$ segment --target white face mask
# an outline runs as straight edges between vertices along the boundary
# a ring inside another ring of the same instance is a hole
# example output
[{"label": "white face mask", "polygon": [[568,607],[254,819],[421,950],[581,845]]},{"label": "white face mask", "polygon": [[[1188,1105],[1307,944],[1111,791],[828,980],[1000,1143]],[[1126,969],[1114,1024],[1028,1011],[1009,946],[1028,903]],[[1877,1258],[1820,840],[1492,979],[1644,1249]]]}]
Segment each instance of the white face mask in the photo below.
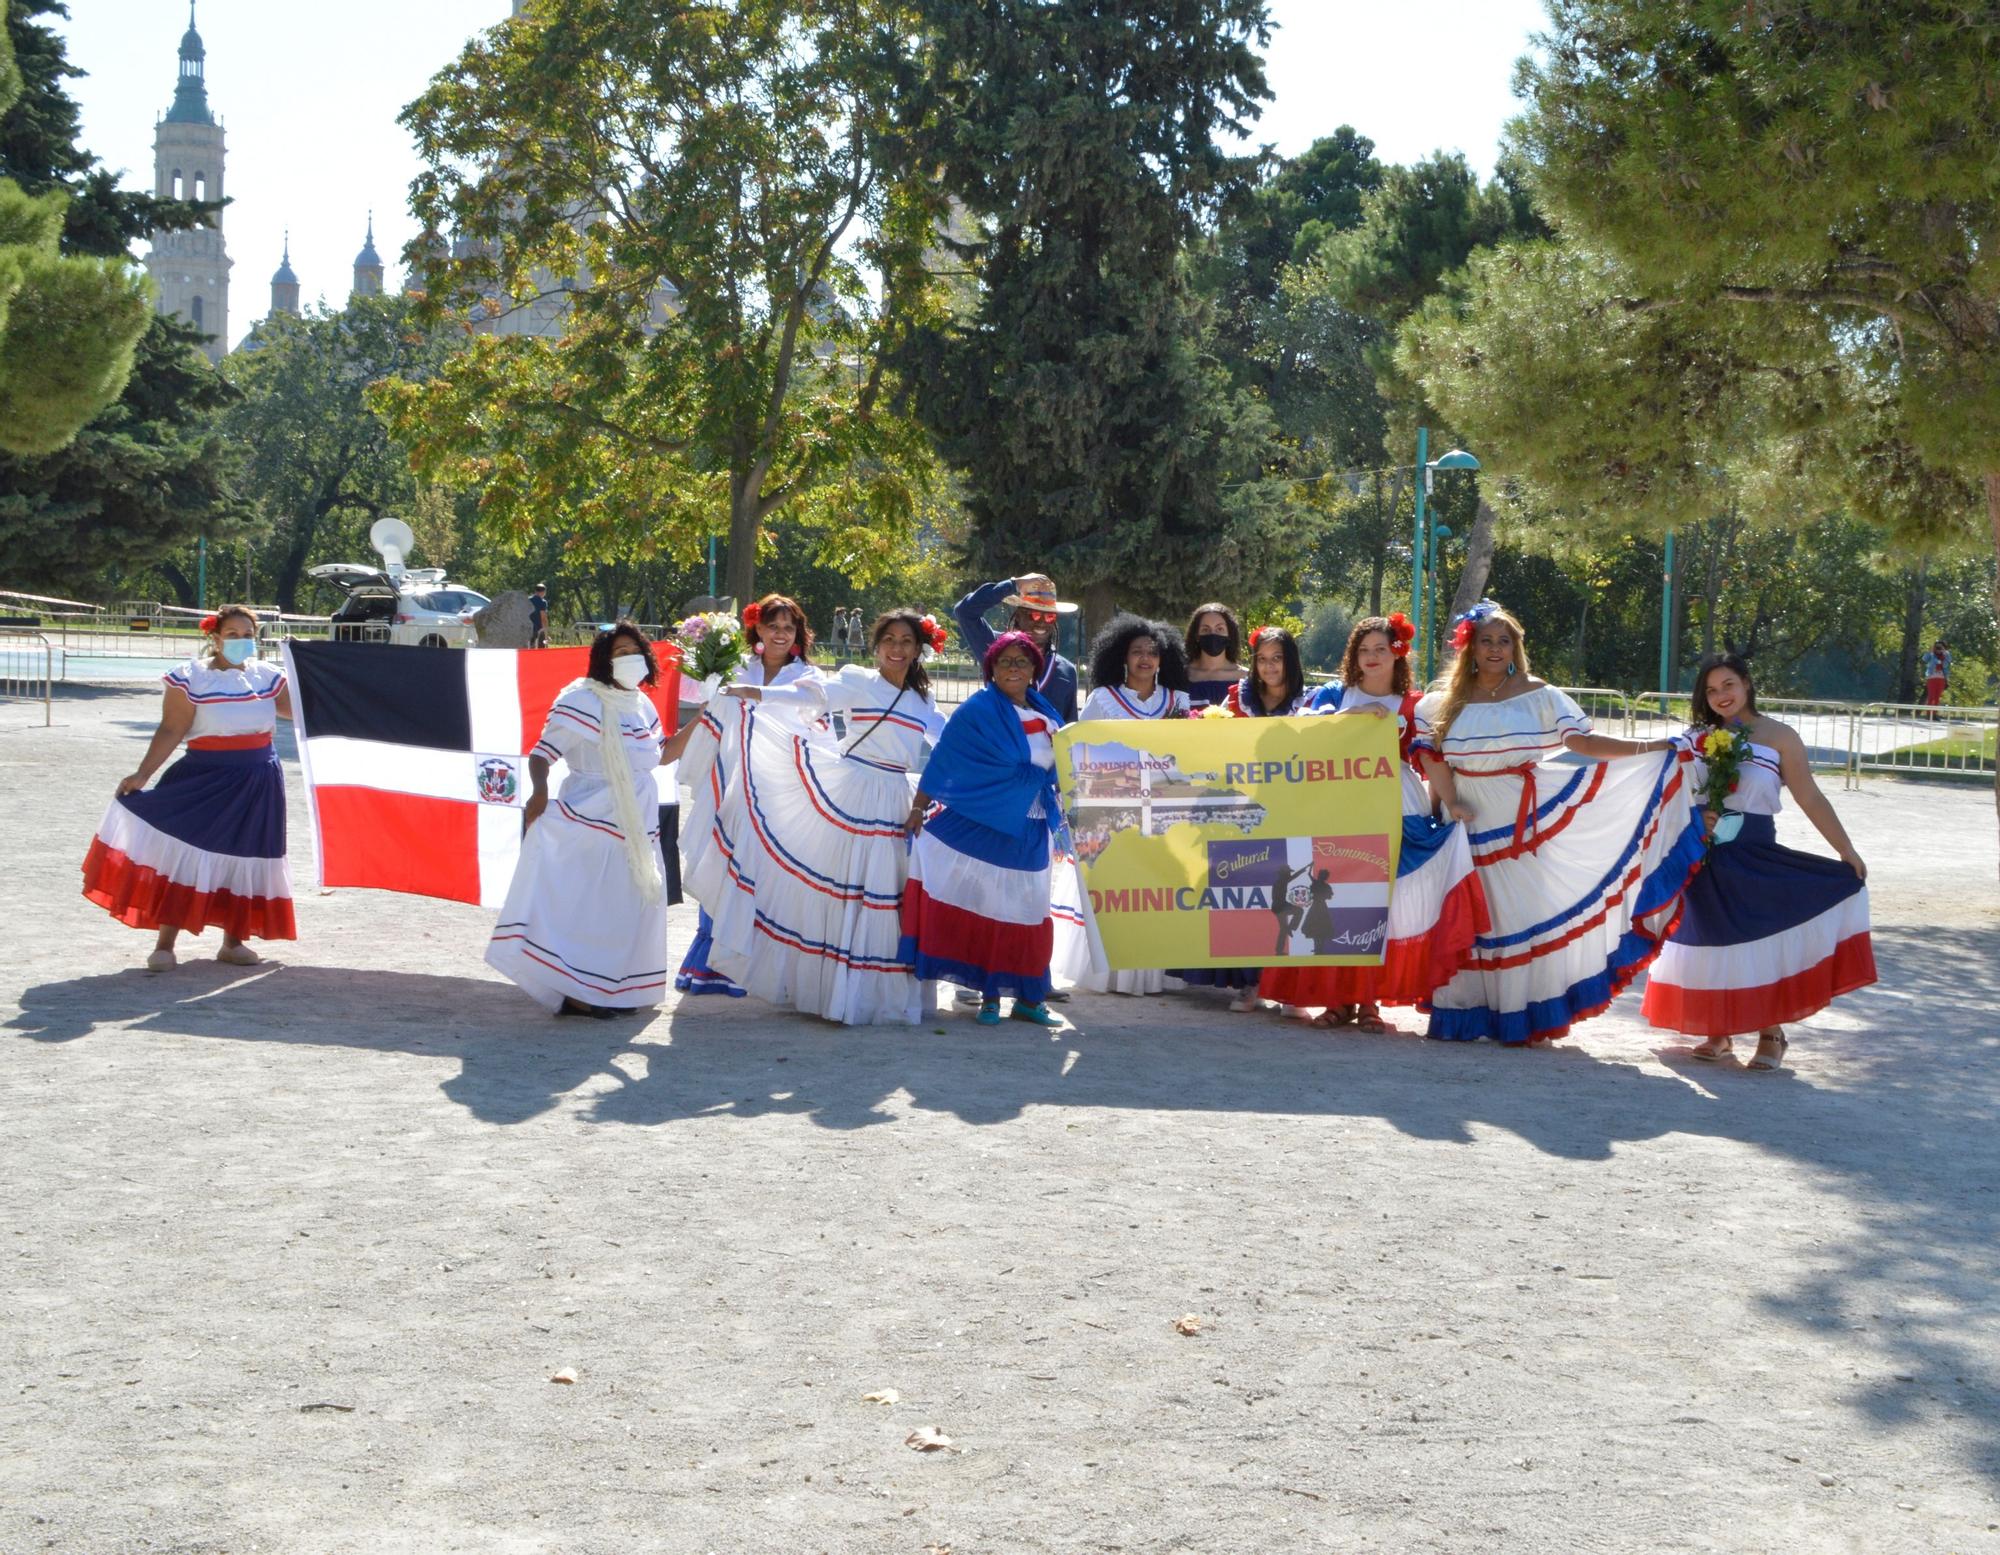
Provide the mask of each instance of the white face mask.
[{"label": "white face mask", "polygon": [[628,690],[637,689],[643,682],[648,673],[648,667],[645,657],[634,654],[615,656],[611,662],[611,673],[617,684]]}]

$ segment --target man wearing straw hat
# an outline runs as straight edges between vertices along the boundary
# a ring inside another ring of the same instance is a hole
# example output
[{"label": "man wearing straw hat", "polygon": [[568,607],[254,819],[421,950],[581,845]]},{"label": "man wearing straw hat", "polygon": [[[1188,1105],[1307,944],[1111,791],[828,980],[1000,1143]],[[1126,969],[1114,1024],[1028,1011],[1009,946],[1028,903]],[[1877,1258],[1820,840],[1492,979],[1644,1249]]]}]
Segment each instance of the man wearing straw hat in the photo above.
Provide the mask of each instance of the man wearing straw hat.
[{"label": "man wearing straw hat", "polygon": [[996,606],[1012,609],[1011,628],[1030,635],[1046,661],[1037,687],[1067,723],[1076,721],[1078,706],[1078,677],[1075,665],[1055,651],[1059,617],[1076,612],[1076,604],[1058,600],[1054,583],[1044,574],[1032,573],[989,583],[973,590],[954,606],[953,613],[971,657],[977,662],[998,635],[984,617]]}]

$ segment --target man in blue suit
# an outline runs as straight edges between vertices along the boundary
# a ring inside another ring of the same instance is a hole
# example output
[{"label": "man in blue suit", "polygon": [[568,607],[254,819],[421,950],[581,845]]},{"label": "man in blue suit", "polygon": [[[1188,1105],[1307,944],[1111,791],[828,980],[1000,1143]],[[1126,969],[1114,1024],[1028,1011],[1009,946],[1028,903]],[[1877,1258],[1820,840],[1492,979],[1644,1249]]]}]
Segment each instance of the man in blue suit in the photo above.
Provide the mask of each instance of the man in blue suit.
[{"label": "man in blue suit", "polygon": [[1075,665],[1055,651],[1059,618],[1077,611],[1075,603],[1059,601],[1052,580],[1043,574],[1030,574],[999,580],[974,589],[954,606],[953,614],[971,656],[977,663],[998,634],[985,620],[986,613],[998,606],[1012,610],[1011,627],[1033,637],[1046,663],[1037,689],[1050,701],[1066,723],[1076,721],[1078,709],[1078,673]]}]

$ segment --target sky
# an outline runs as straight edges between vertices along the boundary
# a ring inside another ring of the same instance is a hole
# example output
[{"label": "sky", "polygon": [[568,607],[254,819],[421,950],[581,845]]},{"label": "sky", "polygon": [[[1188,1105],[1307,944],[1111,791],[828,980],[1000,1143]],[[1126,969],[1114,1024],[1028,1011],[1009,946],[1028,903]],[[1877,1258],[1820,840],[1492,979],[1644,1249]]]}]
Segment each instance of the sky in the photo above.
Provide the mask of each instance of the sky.
[{"label": "sky", "polygon": [[[227,134],[225,244],[232,261],[229,329],[232,346],[269,307],[269,282],[288,236],[305,304],[344,302],[371,215],[392,288],[400,281],[400,251],[416,231],[405,200],[418,163],[398,113],[475,33],[509,15],[509,0],[345,0],[335,9],[269,0],[198,0],[209,102]],[[1266,60],[1273,93],[1253,138],[1292,155],[1345,122],[1373,140],[1382,159],[1406,163],[1437,149],[1462,150],[1480,173],[1490,172],[1505,122],[1518,109],[1510,91],[1513,65],[1545,18],[1538,0],[1269,0],[1277,30]],[[82,111],[84,145],[132,186],[151,187],[153,125],[173,99],[179,40],[189,21],[186,0],[68,0],[72,16],[62,29],[71,61],[89,74],[70,85]]]}]

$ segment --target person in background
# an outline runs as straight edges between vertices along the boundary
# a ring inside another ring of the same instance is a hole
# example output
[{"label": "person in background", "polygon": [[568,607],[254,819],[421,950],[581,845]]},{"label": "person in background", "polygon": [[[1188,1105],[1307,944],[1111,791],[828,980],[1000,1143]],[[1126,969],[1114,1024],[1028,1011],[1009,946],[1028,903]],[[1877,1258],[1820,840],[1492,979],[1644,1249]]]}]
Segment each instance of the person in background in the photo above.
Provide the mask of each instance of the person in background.
[{"label": "person in background", "polygon": [[1268,626],[1252,630],[1249,640],[1252,653],[1251,673],[1230,687],[1223,704],[1232,716],[1293,716],[1306,711],[1305,676],[1297,639],[1284,627]]},{"label": "person in background", "polygon": [[1000,634],[981,656],[985,685],[966,699],[947,722],[923,772],[906,824],[914,840],[904,903],[899,957],[922,980],[944,980],[972,990],[981,1001],[976,1019],[985,1026],[1000,1023],[1002,995],[1014,997],[1011,1018],[1043,1026],[1062,1024],[1046,1007],[1054,942],[1051,881],[1052,833],[1061,821],[1052,741],[1061,719],[1035,686],[1044,668],[1039,649],[1026,633]]},{"label": "person in background", "polygon": [[548,647],[547,623],[549,608],[546,583],[537,583],[529,596],[529,606],[531,622],[531,647],[538,649]]},{"label": "person in background", "polygon": [[1186,637],[1190,699],[1193,711],[1224,702],[1231,688],[1242,680],[1244,673],[1240,661],[1242,634],[1239,618],[1233,609],[1217,601],[1198,606],[1191,616]]},{"label": "person in background", "polygon": [[[146,970],[161,973],[176,966],[176,937],[214,926],[223,931],[217,961],[253,966],[262,959],[244,940],[297,938],[287,856],[285,779],[272,742],[276,719],[293,717],[289,687],[283,669],[257,658],[257,619],[247,607],[232,604],[201,620],[205,651],[166,673],[161,721],[138,768],[120,782],[83,863],[83,895],[129,926],[158,931]],[[148,791],[145,784],[185,739],[188,752]]]},{"label": "person in background", "polygon": [[1057,629],[1060,617],[1076,612],[1076,604],[1058,600],[1054,583],[1047,575],[1032,573],[988,583],[970,592],[952,608],[969,653],[981,662],[998,634],[985,620],[986,613],[999,606],[1012,610],[1011,629],[1032,639],[1042,663],[1035,690],[1049,702],[1064,722],[1075,722],[1078,715],[1078,679],[1076,666],[1057,652]]},{"label": "person in background", "polygon": [[[552,1014],[604,1017],[660,1004],[667,982],[667,906],[653,770],[662,764],[662,721],[648,693],[658,674],[650,643],[638,626],[627,618],[598,633],[590,648],[587,674],[559,692],[528,762],[531,785],[520,857],[484,959]],[[548,771],[559,761],[568,771],[552,807],[548,790]]]},{"label": "person in background", "polygon": [[[1743,657],[1729,654],[1706,657],[1697,668],[1690,705],[1700,784],[1708,785],[1707,761],[1721,758],[1708,742],[1725,729],[1742,742],[1736,774],[1719,811],[1709,799],[1710,850],[1686,893],[1683,912],[1649,975],[1641,1012],[1652,1025],[1705,1038],[1691,1056],[1710,1062],[1730,1055],[1734,1035],[1756,1032],[1759,1044],[1746,1068],[1767,1071],[1781,1067],[1789,1043],[1783,1026],[1807,1019],[1839,996],[1876,982],[1865,865],[1812,775],[1805,745],[1794,729],[1758,712],[1750,669]],[[1775,840],[1775,821],[1784,788],[1838,856],[1837,860],[1784,847]]]},{"label": "person in background", "polygon": [[1925,691],[1925,704],[1930,707],[1939,707],[1948,688],[1951,665],[1951,656],[1945,640],[1939,638],[1922,657],[1922,669]]}]

